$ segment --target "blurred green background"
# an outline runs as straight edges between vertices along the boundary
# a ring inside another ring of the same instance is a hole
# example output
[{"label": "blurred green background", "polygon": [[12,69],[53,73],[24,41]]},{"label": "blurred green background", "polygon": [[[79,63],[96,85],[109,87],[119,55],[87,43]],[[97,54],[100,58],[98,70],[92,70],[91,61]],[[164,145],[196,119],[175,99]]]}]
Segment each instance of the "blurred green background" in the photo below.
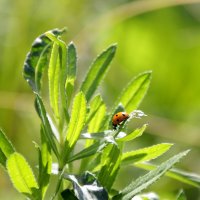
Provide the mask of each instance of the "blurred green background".
[{"label": "blurred green background", "polygon": [[[0,0],[0,125],[14,144],[17,150],[24,155],[31,164],[33,168],[37,162],[37,154],[32,141],[38,141],[40,123],[33,106],[34,97],[31,90],[22,76],[22,68],[25,57],[33,41],[37,36],[50,29],[68,27],[68,32],[64,38],[67,42],[73,40],[77,48],[78,56],[78,67],[79,83],[83,78],[87,69],[94,57],[110,44],[117,43],[118,47],[117,53],[109,71],[100,89],[109,108],[122,89],[132,77],[146,70],[153,70],[153,78],[148,94],[139,108],[149,115],[142,122],[148,122],[149,126],[145,135],[134,142],[131,147],[132,149],[162,142],[170,142],[175,143],[175,147],[168,153],[167,157],[189,147],[193,151],[179,164],[183,169],[200,174],[200,83],[200,4],[193,4],[172,6],[176,1],[170,0],[150,1],[110,0],[106,1],[98,0],[72,1],[68,0],[32,0],[24,1]],[[162,195],[162,199],[172,199],[178,188],[185,188],[186,192],[190,199],[200,199],[200,195],[198,190],[172,180],[168,178],[164,178],[150,188]],[[0,199],[21,199],[21,196],[13,188],[6,174],[1,167],[0,174]],[[122,171],[118,185],[125,183],[132,177],[137,177],[138,171],[130,167]],[[134,121],[130,127],[135,127]],[[184,0],[179,0],[180,4]]]}]

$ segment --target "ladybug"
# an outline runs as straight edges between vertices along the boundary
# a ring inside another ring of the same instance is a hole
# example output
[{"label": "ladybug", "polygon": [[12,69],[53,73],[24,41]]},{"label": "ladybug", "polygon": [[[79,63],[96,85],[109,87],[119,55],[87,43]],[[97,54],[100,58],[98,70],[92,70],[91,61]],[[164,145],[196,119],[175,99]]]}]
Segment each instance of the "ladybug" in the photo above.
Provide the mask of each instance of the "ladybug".
[{"label": "ladybug", "polygon": [[116,129],[117,125],[118,125],[125,121],[130,117],[128,113],[124,112],[119,112],[115,114],[112,119],[112,124],[114,129]]}]

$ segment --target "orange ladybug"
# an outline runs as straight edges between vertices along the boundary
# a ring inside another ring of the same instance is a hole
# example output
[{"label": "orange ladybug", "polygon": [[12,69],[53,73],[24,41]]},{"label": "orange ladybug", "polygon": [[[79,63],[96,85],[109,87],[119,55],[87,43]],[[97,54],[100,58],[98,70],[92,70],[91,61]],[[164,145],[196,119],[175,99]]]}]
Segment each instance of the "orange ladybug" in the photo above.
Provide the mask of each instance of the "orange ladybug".
[{"label": "orange ladybug", "polygon": [[115,114],[112,119],[112,124],[114,129],[116,129],[117,125],[121,124],[120,123],[125,121],[130,117],[128,113],[124,112],[119,112]]}]

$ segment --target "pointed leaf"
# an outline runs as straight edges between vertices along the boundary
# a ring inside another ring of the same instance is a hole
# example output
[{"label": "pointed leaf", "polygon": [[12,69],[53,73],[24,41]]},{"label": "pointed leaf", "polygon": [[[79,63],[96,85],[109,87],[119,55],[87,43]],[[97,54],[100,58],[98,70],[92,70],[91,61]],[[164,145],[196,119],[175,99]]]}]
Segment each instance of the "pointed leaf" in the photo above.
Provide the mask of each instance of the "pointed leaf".
[{"label": "pointed leaf", "polygon": [[100,140],[104,139],[104,138],[109,136],[114,131],[108,130],[107,131],[95,133],[85,133],[81,134],[80,139],[87,139]]},{"label": "pointed leaf", "polygon": [[67,52],[67,71],[66,76],[65,89],[67,98],[67,102],[68,106],[70,105],[72,94],[74,90],[74,84],[76,77],[77,60],[76,48],[74,44],[72,42],[68,45]]},{"label": "pointed leaf", "polygon": [[41,128],[41,140],[42,144],[41,151],[38,147],[39,155],[39,180],[38,180],[42,198],[44,198],[44,196],[48,187],[50,178],[51,171],[52,165],[51,149],[49,144],[47,140],[46,139],[44,132],[44,128],[42,126]]},{"label": "pointed leaf", "polygon": [[[128,85],[122,93],[119,98],[115,104],[115,107],[117,107],[121,102],[124,107],[126,111],[127,112],[129,113],[137,108],[145,95],[148,89],[150,83],[151,77],[151,72],[148,71],[148,72],[143,73],[133,79]],[[116,109],[117,108],[114,108],[114,112]]]},{"label": "pointed leaf", "polygon": [[88,157],[94,155],[99,152],[103,150],[107,145],[107,143],[103,142],[101,143],[97,142],[88,147],[84,149],[78,153],[74,155],[67,161],[68,163],[73,161],[75,160],[82,159],[86,157]]},{"label": "pointed leaf", "polygon": [[86,123],[86,124],[90,122],[92,118],[93,118],[100,107],[103,103],[103,101],[100,95],[95,96],[93,99],[92,99],[90,103],[89,112],[87,116]]},{"label": "pointed leaf", "polygon": [[200,176],[197,174],[184,171],[179,169],[174,168],[172,169],[168,172],[167,173],[166,175],[169,177],[173,178],[180,181],[181,182],[188,184],[194,187],[200,188]]},{"label": "pointed leaf", "polygon": [[102,124],[104,121],[105,116],[106,112],[106,107],[104,103],[102,102],[100,106],[93,117],[89,122],[88,127],[88,131],[89,133],[102,131],[101,126],[102,128]]},{"label": "pointed leaf", "polygon": [[[45,34],[42,34],[42,35],[35,39],[34,43],[33,43],[30,51],[27,55],[24,65],[24,69],[23,73],[24,77],[31,87],[34,92],[39,93],[41,88],[41,80],[44,69],[48,67],[48,57],[50,53],[51,45],[52,42],[51,41]],[[60,35],[65,31],[63,30],[53,29],[55,30],[48,31],[50,32],[54,35],[56,36]]]},{"label": "pointed leaf", "polygon": [[38,187],[38,185],[36,181],[33,173],[29,165],[25,159],[21,154],[15,152],[8,158],[7,163],[7,167],[8,173],[13,184],[16,189],[20,192],[26,194],[34,195],[35,191],[37,191]]},{"label": "pointed leaf", "polygon": [[15,150],[11,143],[6,136],[2,130],[0,128],[0,164],[2,164],[2,166],[6,167],[6,161],[9,156],[13,153],[15,152]]},{"label": "pointed leaf", "polygon": [[109,65],[113,58],[115,54],[116,49],[116,45],[112,45],[98,56],[91,65],[89,70],[84,81],[83,82],[80,90],[85,94],[87,101],[89,101],[100,83],[104,76],[107,70]]},{"label": "pointed leaf", "polygon": [[[200,188],[200,176],[196,174],[188,172],[178,169],[172,168],[165,174],[166,176],[174,179],[184,183],[190,185],[194,187]],[[150,171],[156,169],[157,166],[149,163],[135,163],[134,166],[136,166],[136,167]]]},{"label": "pointed leaf", "polygon": [[139,193],[150,185],[156,181],[162,176],[175,164],[182,158],[188,154],[189,150],[182,152],[172,157],[168,160],[164,162],[155,169],[156,170],[151,171],[143,176],[138,178],[121,191],[120,194],[114,197],[113,200],[129,200],[135,195]]},{"label": "pointed leaf", "polygon": [[176,200],[187,200],[187,198],[184,191],[182,190],[180,190],[176,198]]},{"label": "pointed leaf", "polygon": [[2,166],[6,168],[6,163],[7,159],[5,155],[0,148],[0,162]]},{"label": "pointed leaf", "polygon": [[49,94],[50,104],[54,112],[56,117],[59,118],[59,82],[60,68],[59,51],[59,45],[55,42],[54,41],[53,45],[50,58],[49,65],[48,73],[49,87]]},{"label": "pointed leaf", "polygon": [[98,179],[103,186],[109,191],[111,188],[113,184],[120,166],[121,158],[121,152],[120,150],[116,145],[110,144],[111,145],[107,146],[103,153],[102,158],[101,169],[98,175]]},{"label": "pointed leaf", "polygon": [[117,138],[117,141],[120,142],[125,142],[130,141],[142,135],[145,130],[147,126],[147,124],[144,124],[142,127],[135,130],[131,133],[127,135],[126,136],[121,138]]},{"label": "pointed leaf", "polygon": [[57,157],[58,159],[59,157],[59,155],[56,144],[54,139],[56,139],[55,135],[54,134],[50,125],[50,122],[49,122],[45,108],[41,98],[39,97],[41,96],[36,95],[36,99],[35,104],[36,109],[40,118],[41,119],[44,130],[44,132],[46,139],[50,145],[52,149]]},{"label": "pointed leaf", "polygon": [[150,192],[148,193],[140,194],[133,197],[131,200],[160,200],[160,199],[156,193]]},{"label": "pointed leaf", "polygon": [[[67,73],[67,47],[64,41],[58,39],[59,45],[59,51],[60,65],[61,68],[59,77],[60,79],[59,83],[60,85],[60,98],[61,104],[59,104],[60,107],[60,122],[63,123],[65,120],[62,120],[61,118],[65,117],[68,124],[69,120],[69,116],[67,108],[68,97],[66,95],[66,90],[65,85]],[[62,128],[63,125],[60,124]]]},{"label": "pointed leaf", "polygon": [[[101,126],[102,128],[103,119],[104,121],[106,111],[106,107],[101,98],[99,96],[99,100],[98,102],[96,101],[91,102],[91,116],[89,113],[89,117],[92,117],[88,124],[88,132],[92,133],[93,132],[98,132],[102,131]],[[86,140],[85,147],[86,148],[92,145],[95,142],[92,140]],[[89,161],[89,159],[84,159],[86,160],[81,164],[86,166],[86,164],[84,164],[84,162],[88,163]],[[93,114],[93,118],[92,116]]]},{"label": "pointed leaf", "polygon": [[51,54],[49,68],[48,74],[49,76],[49,80],[50,100],[51,106],[53,109],[55,113],[58,120],[59,126],[62,127],[63,125],[64,120],[59,120],[64,117],[65,117],[68,123],[67,101],[66,93],[65,88],[65,84],[67,76],[67,48],[65,42],[63,41],[58,37],[49,32],[45,34],[49,37],[47,38],[51,39],[54,42]]},{"label": "pointed leaf", "polygon": [[156,158],[163,154],[167,151],[169,150],[169,148],[174,144],[166,143],[161,143],[163,144],[153,145],[153,146],[141,149],[128,152],[124,153],[122,156],[122,164],[132,164],[138,162],[142,162],[151,160]]},{"label": "pointed leaf", "polygon": [[75,97],[74,99],[71,116],[67,133],[66,140],[66,146],[67,156],[71,151],[76,143],[81,133],[82,129],[84,126],[86,115],[86,102],[84,94],[81,92],[79,92]]},{"label": "pointed leaf", "polygon": [[53,194],[51,197],[51,200],[54,200],[61,188],[62,183],[64,174],[66,169],[67,165],[65,165],[59,175],[58,178],[54,193]]}]

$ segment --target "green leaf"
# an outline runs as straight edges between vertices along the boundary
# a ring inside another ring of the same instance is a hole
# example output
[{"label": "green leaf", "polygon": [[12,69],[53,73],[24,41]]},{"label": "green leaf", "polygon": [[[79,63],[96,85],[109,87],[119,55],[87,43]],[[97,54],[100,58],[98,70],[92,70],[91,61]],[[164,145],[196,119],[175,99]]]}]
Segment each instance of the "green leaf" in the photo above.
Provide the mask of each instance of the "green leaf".
[{"label": "green leaf", "polygon": [[[41,81],[44,70],[44,69],[48,67],[48,58],[50,54],[50,51],[52,42],[46,35],[46,33],[35,39],[34,43],[33,43],[30,51],[27,55],[24,65],[24,69],[23,73],[24,77],[31,87],[34,92],[39,93],[41,88]],[[64,30],[55,29],[50,31],[48,32],[50,32],[54,35],[57,36],[61,35],[64,31]]]},{"label": "green leaf", "polygon": [[101,164],[101,169],[98,175],[98,179],[103,186],[109,191],[111,188],[113,184],[119,169],[121,161],[121,152],[118,146],[114,145],[115,144],[111,144],[107,146],[103,152]]},{"label": "green leaf", "polygon": [[172,168],[169,172],[168,171],[166,175],[169,177],[173,178],[180,181],[181,182],[188,184],[194,187],[200,188],[200,176],[197,174],[192,173],[188,172],[178,169],[173,168],[173,170]]},{"label": "green leaf", "polygon": [[106,190],[100,185],[97,178],[91,173],[86,171],[82,176],[66,175],[63,177],[71,181],[73,185],[75,196],[80,200],[108,200],[108,194]]},{"label": "green leaf", "polygon": [[67,69],[65,87],[66,94],[68,107],[70,105],[72,94],[74,90],[74,84],[76,77],[77,60],[76,48],[74,44],[72,42],[68,45],[67,52]]},{"label": "green leaf", "polygon": [[[179,169],[176,169],[172,168],[165,174],[166,176],[174,179],[184,183],[190,185],[194,187],[200,188],[200,176],[196,174],[187,172]],[[136,166],[136,167],[150,171],[150,170],[154,170],[157,166],[149,163],[135,163],[134,166]]]},{"label": "green leaf", "polygon": [[6,168],[6,161],[7,159],[5,155],[0,148],[0,162],[2,166]]},{"label": "green leaf", "polygon": [[147,126],[147,124],[144,124],[142,127],[135,130],[131,133],[127,135],[126,136],[121,138],[117,138],[117,141],[120,142],[125,142],[130,141],[142,135],[145,130]]},{"label": "green leaf", "polygon": [[85,122],[86,126],[92,119],[95,115],[98,110],[103,103],[103,101],[100,95],[95,96],[91,101],[90,104],[89,112],[87,116],[86,123]]},{"label": "green leaf", "polygon": [[[60,48],[59,47],[61,65],[60,82],[60,97],[62,105],[61,103],[60,108],[60,118],[66,117],[65,118],[67,123],[69,122],[69,116],[67,108],[68,107],[67,104],[69,101],[69,100],[66,94],[66,90],[65,85],[67,73],[67,47],[64,41],[58,39]],[[66,121],[61,119],[60,122],[63,123],[64,121]],[[62,128],[63,124],[60,124]]]},{"label": "green leaf", "polygon": [[122,164],[132,164],[138,162],[142,162],[151,160],[156,158],[163,154],[167,151],[169,150],[169,148],[174,144],[166,143],[161,143],[163,144],[153,145],[153,146],[141,149],[132,151],[131,152],[127,152],[122,155]]},{"label": "green leaf", "polygon": [[185,193],[183,190],[180,190],[176,198],[176,200],[187,200]]},{"label": "green leaf", "polygon": [[102,124],[104,121],[105,116],[106,112],[106,107],[104,103],[102,103],[98,110],[96,112],[94,116],[90,121],[88,125],[88,131],[89,133],[102,131],[101,126],[102,128]]},{"label": "green leaf", "polygon": [[114,197],[113,196],[113,200],[129,200],[135,195],[139,193],[146,188],[156,181],[162,176],[175,164],[182,158],[188,154],[189,150],[187,150],[185,151],[180,153],[172,157],[168,160],[164,162],[155,169],[156,170],[151,171],[143,176],[141,177],[140,177],[131,183],[120,192],[120,194]]},{"label": "green leaf", "polygon": [[13,153],[15,152],[15,150],[11,143],[6,136],[2,130],[0,128],[0,164],[2,164],[2,166],[6,167],[6,161],[9,156]]},{"label": "green leaf", "polygon": [[56,138],[53,132],[48,118],[47,115],[44,105],[40,96],[38,95],[36,95],[36,97],[35,106],[39,116],[42,122],[42,124],[44,128],[44,132],[46,139],[51,147],[51,148],[54,152],[57,158],[59,159],[59,155],[56,144],[54,139]]},{"label": "green leaf", "polygon": [[85,122],[86,116],[86,102],[84,94],[81,92],[80,92],[75,96],[73,104],[71,116],[67,133],[66,140],[66,157],[70,153],[77,141],[80,135]]},{"label": "green leaf", "polygon": [[114,110],[113,114],[115,111],[117,106],[121,103],[124,107],[126,111],[127,112],[129,113],[137,108],[145,95],[148,89],[150,83],[151,77],[151,72],[149,71],[144,73],[143,73],[136,77],[132,80],[121,94],[119,98],[115,104]]},{"label": "green leaf", "polygon": [[[107,133],[103,134],[99,133],[94,133],[97,132],[102,131],[102,125],[104,121],[106,111],[106,107],[100,95],[98,95],[91,101],[90,106],[90,111],[88,115],[86,123],[88,122],[88,132],[93,133],[89,135],[95,134],[92,136],[90,136],[94,138],[96,135],[96,137],[100,136],[98,144],[97,142],[96,144],[98,149],[98,145],[100,146],[100,140],[104,139],[108,134]],[[88,163],[91,163],[92,160],[96,160],[95,159],[94,157],[90,157],[82,160],[80,169],[88,169]],[[86,140],[85,146],[86,150],[89,146],[89,148],[93,146],[94,140]],[[103,135],[105,136],[101,137]]]},{"label": "green leaf", "polygon": [[97,140],[101,140],[108,136],[112,134],[113,131],[109,130],[107,130],[107,131],[95,133],[85,133],[81,134],[80,139],[88,139]]},{"label": "green leaf", "polygon": [[[107,131],[95,133],[85,133],[81,134],[81,139],[87,139],[85,145],[85,149],[78,153],[78,155],[73,155],[76,156],[80,156],[80,155],[85,157],[89,157],[89,158],[86,158],[82,160],[80,169],[83,171],[83,169],[87,169],[89,168],[91,169],[98,165],[96,161],[95,161],[99,155],[100,154],[96,155],[95,154],[102,151],[107,145],[107,143],[115,143],[115,141],[113,137],[112,136],[112,132],[114,131],[108,130]],[[92,157],[90,157],[91,155],[95,155]],[[95,162],[95,163],[93,166],[92,164]],[[93,142],[98,141],[95,143]],[[98,119],[97,120],[98,122]]]},{"label": "green leaf", "polygon": [[[102,131],[101,126],[102,128],[103,119],[104,121],[106,111],[106,107],[104,103],[101,98],[100,96],[97,101],[97,98],[96,97],[96,101],[92,101],[91,104],[89,116],[90,121],[89,120],[88,127],[88,131],[89,133],[93,133]],[[93,144],[94,141],[92,140],[87,140],[85,146],[86,147],[87,147]],[[85,162],[89,162],[89,160],[85,160]],[[87,165],[85,164],[83,163],[83,165]],[[91,116],[92,119],[90,119]],[[96,133],[95,135],[97,135]]]},{"label": "green leaf", "polygon": [[57,182],[54,193],[53,194],[51,197],[51,200],[54,200],[61,188],[63,179],[63,176],[66,170],[67,166],[68,165],[65,165],[60,173],[58,177]]},{"label": "green leaf", "polygon": [[42,199],[43,199],[49,184],[50,176],[52,167],[52,163],[51,150],[50,146],[47,140],[46,139],[44,131],[45,131],[43,127],[41,127],[41,140],[42,144],[41,151],[38,147],[39,155],[39,181],[38,179],[39,186],[41,193]]},{"label": "green leaf", "polygon": [[88,147],[83,149],[83,150],[78,153],[74,155],[67,161],[68,163],[73,161],[75,160],[82,159],[86,157],[88,157],[94,155],[99,152],[103,150],[106,147],[107,143],[103,142],[101,143],[97,142]]},{"label": "green leaf", "polygon": [[151,192],[147,193],[141,194],[139,194],[133,197],[132,200],[160,200],[159,196],[155,193]]},{"label": "green leaf", "polygon": [[68,68],[67,61],[69,62],[67,59],[67,48],[65,42],[63,41],[58,37],[58,38],[53,35],[54,34],[48,32],[46,35],[54,42],[51,54],[49,68],[48,74],[49,76],[49,90],[50,102],[51,106],[53,109],[57,119],[59,120],[58,122],[60,127],[63,127],[65,121],[60,119],[64,117],[65,117],[68,123],[69,118],[67,108],[67,100],[65,84],[68,72],[67,69]]},{"label": "green leaf", "polygon": [[59,118],[59,84],[60,66],[59,53],[58,48],[59,50],[59,45],[55,42],[54,41],[53,45],[50,58],[49,65],[48,75],[49,83],[49,94],[50,104],[54,112],[56,117]]},{"label": "green leaf", "polygon": [[89,101],[100,83],[104,76],[107,71],[108,67],[114,56],[116,51],[116,45],[111,45],[111,46],[100,54],[94,61],[90,67],[85,79],[82,84],[80,90],[85,94],[87,101]]},{"label": "green leaf", "polygon": [[38,185],[36,181],[33,173],[29,165],[25,159],[21,154],[15,152],[8,158],[7,163],[7,167],[8,173],[12,182],[14,186],[19,192],[29,196],[29,195],[34,196],[38,188]]}]

